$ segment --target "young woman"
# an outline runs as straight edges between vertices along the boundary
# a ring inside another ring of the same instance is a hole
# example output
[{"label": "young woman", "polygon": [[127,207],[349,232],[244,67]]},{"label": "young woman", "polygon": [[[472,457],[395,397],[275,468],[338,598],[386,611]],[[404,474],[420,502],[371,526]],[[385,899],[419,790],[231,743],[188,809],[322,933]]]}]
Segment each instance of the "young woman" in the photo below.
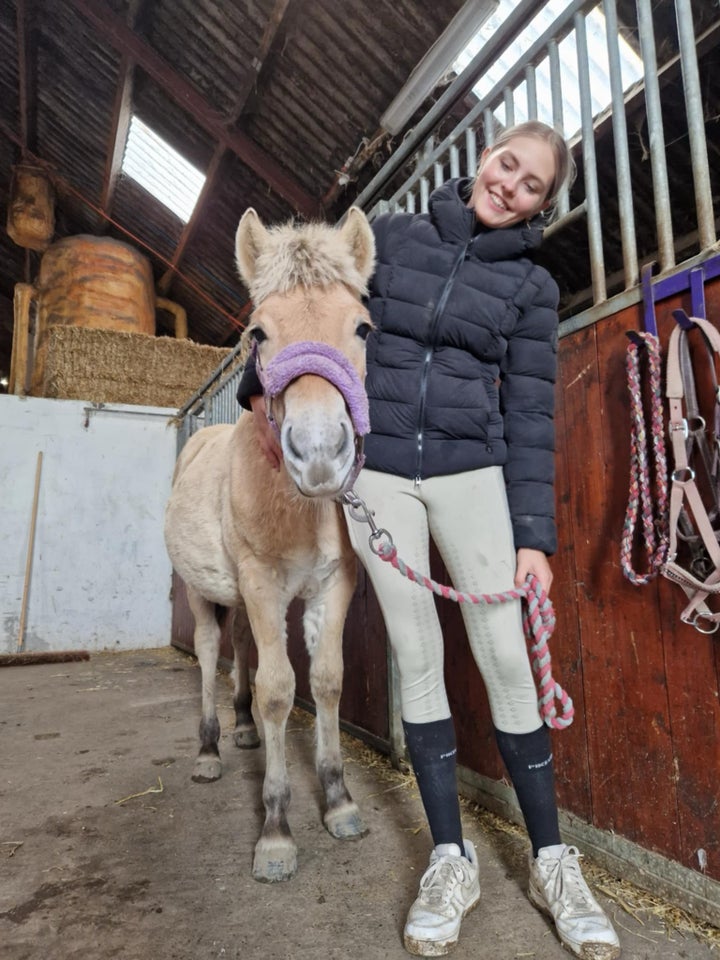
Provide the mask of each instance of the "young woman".
[{"label": "young woman", "polygon": [[[456,588],[479,593],[502,592],[534,575],[548,593],[553,579],[548,559],[555,551],[553,409],[557,346],[557,284],[531,256],[541,242],[546,212],[575,172],[566,142],[549,126],[533,121],[507,129],[483,152],[476,179],[452,179],[431,194],[428,214],[387,214],[373,222],[378,258],[368,301],[375,328],[368,341],[366,386],[370,403],[371,432],[365,443],[366,462],[354,489],[374,512],[377,526],[389,528],[406,564],[427,572],[431,536]],[[399,673],[404,733],[434,845],[403,933],[406,950],[420,956],[444,955],[457,943],[462,919],[480,900],[479,868],[473,843],[463,838],[456,781],[456,740],[443,676],[443,639],[432,594],[405,579],[370,551],[365,527],[348,518],[351,541],[368,572],[381,607]],[[561,941],[579,957],[608,960],[620,955],[618,936],[583,879],[576,848],[563,845],[559,831],[549,730],[542,722],[522,625],[520,603],[461,606],[470,646],[488,694],[498,746],[516,792],[531,841],[529,896],[534,905],[552,917]],[[262,411],[257,382],[249,368],[238,395],[242,404]],[[271,461],[279,462],[278,451],[264,416],[257,416],[259,440]]]}]

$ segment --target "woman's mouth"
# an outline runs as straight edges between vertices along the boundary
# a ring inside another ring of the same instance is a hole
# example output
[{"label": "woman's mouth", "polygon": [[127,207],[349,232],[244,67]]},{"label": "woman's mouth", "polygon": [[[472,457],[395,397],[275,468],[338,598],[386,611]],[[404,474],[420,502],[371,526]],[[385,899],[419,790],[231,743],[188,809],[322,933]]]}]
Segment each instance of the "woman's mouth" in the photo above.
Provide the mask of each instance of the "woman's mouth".
[{"label": "woman's mouth", "polygon": [[502,212],[508,212],[508,207],[504,200],[503,200],[501,196],[494,192],[490,191],[489,193],[489,197],[492,204],[496,209]]}]

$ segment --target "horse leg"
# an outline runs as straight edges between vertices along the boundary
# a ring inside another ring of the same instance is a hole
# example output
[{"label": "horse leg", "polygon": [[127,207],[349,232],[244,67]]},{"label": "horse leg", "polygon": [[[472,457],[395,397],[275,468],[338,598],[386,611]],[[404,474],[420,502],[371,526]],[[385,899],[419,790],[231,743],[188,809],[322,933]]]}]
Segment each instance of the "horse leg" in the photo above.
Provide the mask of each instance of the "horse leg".
[{"label": "horse leg", "polygon": [[247,749],[256,748],[261,744],[252,714],[252,696],[249,678],[248,655],[253,636],[243,603],[235,609],[232,627],[232,641],[234,653],[234,663],[233,674],[234,692],[233,701],[236,719],[236,724],[233,733],[234,742],[238,748]]},{"label": "horse leg", "polygon": [[221,631],[217,620],[215,604],[208,601],[189,585],[187,585],[187,594],[189,605],[195,619],[194,648],[201,670],[202,686],[202,712],[199,730],[200,750],[193,769],[192,780],[196,782],[211,782],[220,778],[222,771],[218,745],[220,730],[215,699],[216,673]]},{"label": "horse leg", "polygon": [[345,785],[339,735],[339,702],[341,693],[343,672],[342,649],[342,630],[350,597],[344,584],[333,589],[332,593],[307,602],[304,618],[305,641],[311,658],[310,671],[311,690],[316,707],[316,769],[325,797],[326,807],[323,818],[324,824],[332,836],[339,839],[357,839],[367,834],[358,809]]},{"label": "horse leg", "polygon": [[261,882],[277,882],[291,879],[297,871],[297,852],[287,819],[287,813],[290,802],[290,788],[286,765],[285,738],[287,722],[294,700],[295,676],[286,651],[285,609],[273,597],[264,607],[260,598],[255,597],[248,604],[248,612],[258,652],[258,666],[255,678],[256,702],[263,730],[266,754],[266,764],[263,792],[265,820],[254,854],[253,878]]}]

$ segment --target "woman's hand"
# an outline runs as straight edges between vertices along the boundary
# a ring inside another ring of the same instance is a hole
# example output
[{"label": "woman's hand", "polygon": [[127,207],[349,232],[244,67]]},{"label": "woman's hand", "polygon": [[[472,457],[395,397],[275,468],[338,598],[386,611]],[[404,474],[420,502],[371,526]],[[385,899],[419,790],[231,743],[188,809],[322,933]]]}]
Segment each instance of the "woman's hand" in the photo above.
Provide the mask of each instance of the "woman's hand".
[{"label": "woman's hand", "polygon": [[264,398],[261,394],[250,398],[250,403],[253,414],[253,420],[258,444],[263,454],[274,470],[279,470],[283,457],[282,450],[275,431],[267,418]]},{"label": "woman's hand", "polygon": [[517,564],[514,585],[518,588],[523,587],[527,578],[531,575],[536,577],[545,592],[549,594],[553,578],[553,574],[547,557],[542,551],[526,548],[522,548],[517,551]]}]

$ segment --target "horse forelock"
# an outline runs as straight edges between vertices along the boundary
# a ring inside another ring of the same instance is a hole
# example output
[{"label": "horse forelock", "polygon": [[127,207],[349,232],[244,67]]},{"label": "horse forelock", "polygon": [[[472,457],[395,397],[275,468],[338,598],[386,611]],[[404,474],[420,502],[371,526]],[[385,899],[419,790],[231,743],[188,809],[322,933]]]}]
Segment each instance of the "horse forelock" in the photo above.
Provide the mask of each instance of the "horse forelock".
[{"label": "horse forelock", "polygon": [[296,287],[327,287],[338,283],[347,286],[360,297],[367,293],[366,282],[357,269],[352,252],[340,239],[337,229],[323,224],[308,224],[300,227],[288,224],[268,230],[269,237],[255,264],[255,273],[250,286],[250,295],[256,306],[271,294],[286,294]]}]

